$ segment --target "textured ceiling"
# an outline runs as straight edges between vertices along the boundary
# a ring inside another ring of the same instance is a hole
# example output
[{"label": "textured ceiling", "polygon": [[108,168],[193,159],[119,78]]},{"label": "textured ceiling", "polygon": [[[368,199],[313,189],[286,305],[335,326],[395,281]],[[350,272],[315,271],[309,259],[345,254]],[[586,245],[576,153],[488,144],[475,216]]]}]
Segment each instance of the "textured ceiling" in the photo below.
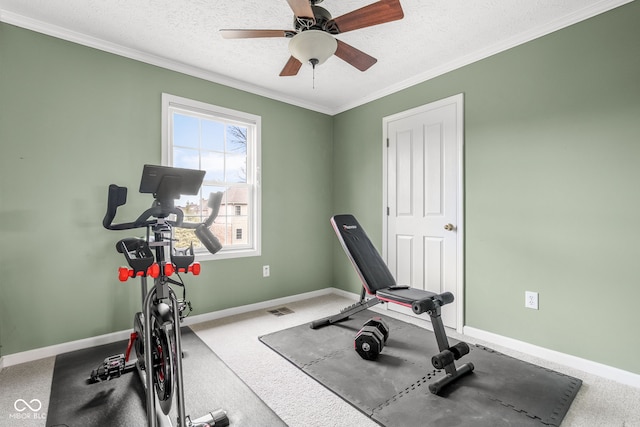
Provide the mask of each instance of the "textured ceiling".
[{"label": "textured ceiling", "polygon": [[[311,67],[305,64],[296,77],[278,76],[289,57],[287,38],[273,38],[224,40],[219,33],[219,29],[293,29],[293,13],[285,0],[0,0],[0,20],[5,22],[196,76],[329,114],[337,113],[588,18],[626,3],[631,0],[400,0],[405,15],[402,20],[340,34],[337,38],[377,58],[378,62],[365,72],[361,72],[334,56],[315,70],[315,89]],[[319,4],[336,17],[369,4],[374,0],[326,0]]]}]

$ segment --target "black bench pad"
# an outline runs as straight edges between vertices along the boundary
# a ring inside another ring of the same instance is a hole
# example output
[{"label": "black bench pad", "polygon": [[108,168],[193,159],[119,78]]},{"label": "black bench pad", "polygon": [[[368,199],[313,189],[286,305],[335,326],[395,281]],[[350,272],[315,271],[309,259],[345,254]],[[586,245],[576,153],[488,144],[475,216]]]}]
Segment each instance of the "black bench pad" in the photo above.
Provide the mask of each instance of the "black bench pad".
[{"label": "black bench pad", "polygon": [[437,296],[436,293],[413,288],[399,289],[388,288],[376,291],[376,296],[383,301],[390,301],[402,305],[410,307],[413,302]]}]

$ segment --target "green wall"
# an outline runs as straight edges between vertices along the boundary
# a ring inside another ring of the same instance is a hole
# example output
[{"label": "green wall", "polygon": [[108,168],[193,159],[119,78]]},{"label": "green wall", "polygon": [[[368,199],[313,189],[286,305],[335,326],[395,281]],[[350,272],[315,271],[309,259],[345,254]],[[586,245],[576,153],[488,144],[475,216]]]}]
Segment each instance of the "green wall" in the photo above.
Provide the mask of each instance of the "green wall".
[{"label": "green wall", "polygon": [[[150,205],[151,197],[137,193],[143,163],[160,164],[161,151],[161,93],[165,92],[262,116],[262,257],[204,262],[201,277],[187,276],[188,294],[196,314],[322,289],[332,285],[331,252],[332,233],[327,224],[332,202],[332,117],[321,114],[5,24],[0,24],[0,267],[0,355],[4,355],[130,328],[140,298],[138,281],[118,282],[116,269],[125,262],[115,250],[115,241],[131,233],[107,231],[100,225],[105,212],[108,184],[113,183],[129,187],[129,201],[118,218],[134,218]],[[270,264],[272,276],[263,279],[261,266]]]},{"label": "green wall", "polygon": [[[0,23],[0,251],[0,354],[4,355],[129,328],[139,299],[137,283],[119,284],[115,269],[123,262],[112,246],[124,233],[105,231],[100,224],[106,204],[106,188],[111,182],[136,188],[143,164],[160,162],[160,94],[165,92],[262,115],[263,247],[261,257],[205,262],[200,278],[190,278],[189,294],[198,314],[333,286],[358,293],[360,284],[329,228],[328,219],[332,213],[354,212],[378,246],[382,243],[382,117],[462,92],[465,96],[465,323],[470,326],[640,374],[637,303],[640,299],[638,262],[640,229],[636,214],[640,209],[640,106],[639,3],[635,2],[386,97],[331,117]],[[149,206],[147,198],[132,191],[123,218]],[[524,290],[540,292],[540,311],[524,309]],[[261,265],[271,264],[272,277],[261,278]]]},{"label": "green wall", "polygon": [[[598,362],[640,374],[640,335],[637,331],[640,294],[640,220],[640,164],[640,4],[635,2],[334,117],[334,211],[355,213],[379,246],[382,241],[382,117],[463,92],[465,103],[465,325]],[[334,243],[334,269],[337,283],[356,293],[360,284]],[[540,311],[523,308],[525,290],[540,292]]]}]

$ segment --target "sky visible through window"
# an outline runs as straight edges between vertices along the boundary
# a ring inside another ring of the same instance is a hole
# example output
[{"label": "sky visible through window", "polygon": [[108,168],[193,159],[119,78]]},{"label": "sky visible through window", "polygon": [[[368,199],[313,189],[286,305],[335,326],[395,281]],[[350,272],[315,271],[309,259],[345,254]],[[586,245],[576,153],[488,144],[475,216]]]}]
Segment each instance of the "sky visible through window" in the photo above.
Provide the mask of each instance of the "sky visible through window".
[{"label": "sky visible through window", "polygon": [[201,197],[207,200],[210,192],[225,191],[227,183],[247,183],[246,173],[247,147],[246,141],[247,133],[247,128],[239,125],[181,114],[173,112],[173,165],[176,167],[205,170],[206,174],[204,179],[201,196],[183,196],[178,203],[183,206],[187,203],[199,203]]},{"label": "sky visible through window", "polygon": [[[163,93],[163,134],[162,163],[174,167],[204,171],[205,175],[199,194],[182,196],[174,205],[184,211],[184,222],[193,225],[206,222],[211,232],[224,246],[215,257],[230,258],[260,255],[260,189],[258,184],[260,159],[260,117],[214,105]],[[190,228],[176,227],[174,231],[175,248],[189,247],[192,242],[198,256],[208,257],[208,253]],[[219,209],[212,210],[209,205],[211,193],[222,193]],[[213,213],[217,213],[214,223],[207,221]]]}]

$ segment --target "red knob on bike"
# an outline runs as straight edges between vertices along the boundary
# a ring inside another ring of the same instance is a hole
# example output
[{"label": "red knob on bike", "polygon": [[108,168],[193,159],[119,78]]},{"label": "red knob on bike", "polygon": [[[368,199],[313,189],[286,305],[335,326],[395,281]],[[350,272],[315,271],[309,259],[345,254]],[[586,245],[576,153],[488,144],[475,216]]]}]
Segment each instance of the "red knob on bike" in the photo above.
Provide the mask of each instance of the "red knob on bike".
[{"label": "red knob on bike", "polygon": [[170,276],[175,272],[175,268],[173,264],[170,263],[166,263],[164,267],[164,272],[166,276]]},{"label": "red knob on bike", "polygon": [[201,266],[200,263],[196,262],[197,263],[194,263],[188,267],[188,271],[189,271],[194,275],[199,275],[201,270]]},{"label": "red knob on bike", "polygon": [[147,271],[147,275],[152,277],[155,278],[159,277],[160,275],[160,267],[157,263],[153,263],[148,269]]},{"label": "red knob on bike", "polygon": [[121,282],[125,282],[130,277],[132,277],[131,274],[134,271],[125,267],[121,267],[118,269],[119,273],[119,279]]}]

